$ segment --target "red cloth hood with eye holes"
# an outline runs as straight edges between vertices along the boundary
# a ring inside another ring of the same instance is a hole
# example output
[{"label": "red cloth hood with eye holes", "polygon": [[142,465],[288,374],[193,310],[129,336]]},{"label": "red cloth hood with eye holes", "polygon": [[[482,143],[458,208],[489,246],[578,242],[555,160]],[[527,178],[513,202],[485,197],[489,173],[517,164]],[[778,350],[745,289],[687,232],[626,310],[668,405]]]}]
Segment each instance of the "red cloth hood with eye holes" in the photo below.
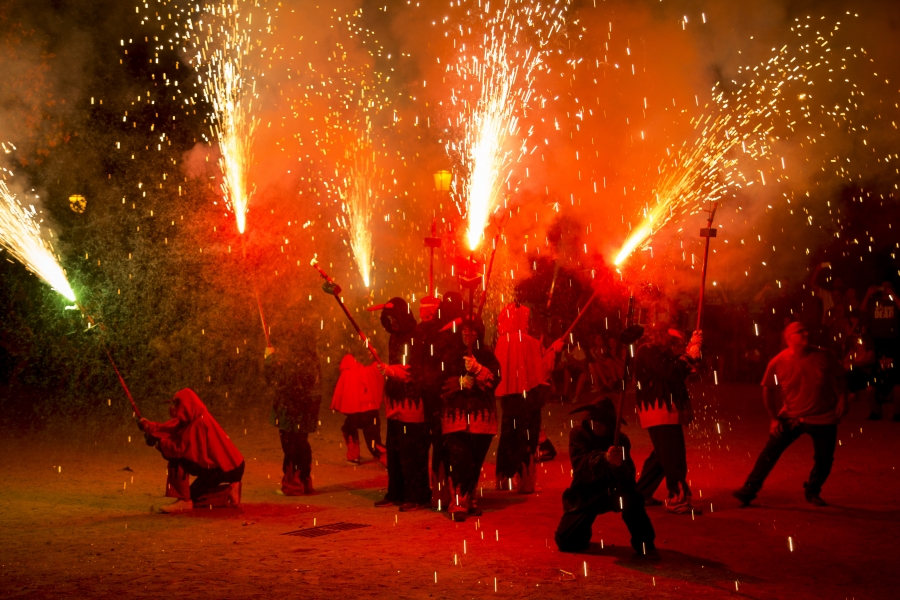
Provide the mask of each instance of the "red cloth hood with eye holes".
[{"label": "red cloth hood with eye holes", "polygon": [[529,391],[546,381],[548,374],[543,363],[543,352],[540,342],[528,334],[528,324],[530,311],[527,307],[510,303],[503,308],[498,315],[498,337],[494,352],[501,366],[501,381],[495,392],[496,396],[519,394]]},{"label": "red cloth hood with eye holes", "polygon": [[153,434],[160,439],[160,449],[166,458],[180,458],[189,460],[205,468],[219,468],[226,472],[237,468],[244,460],[242,455],[193,390],[186,388],[177,392],[172,400],[175,404],[175,418],[161,425]]}]

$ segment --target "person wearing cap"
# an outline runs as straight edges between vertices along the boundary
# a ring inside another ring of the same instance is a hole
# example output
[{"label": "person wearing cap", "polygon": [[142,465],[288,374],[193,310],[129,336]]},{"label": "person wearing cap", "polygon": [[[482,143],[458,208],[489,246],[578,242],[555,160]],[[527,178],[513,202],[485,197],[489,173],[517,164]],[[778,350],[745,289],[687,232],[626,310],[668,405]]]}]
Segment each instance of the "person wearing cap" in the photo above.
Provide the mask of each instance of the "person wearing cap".
[{"label": "person wearing cap", "polygon": [[266,347],[264,358],[264,373],[267,385],[275,392],[271,417],[272,424],[278,427],[281,446],[284,454],[280,492],[287,496],[310,494],[314,491],[311,474],[312,452],[308,437],[318,429],[318,417],[321,401],[321,371],[316,346],[315,330],[310,326],[299,325],[292,327],[287,327],[278,346]]},{"label": "person wearing cap", "polygon": [[630,454],[631,444],[626,434],[620,434],[619,447],[613,446],[617,419],[616,408],[609,398],[603,397],[591,404],[573,410],[571,414],[586,413],[582,421],[570,431],[569,450],[572,467],[572,482],[562,495],[564,513],[555,532],[555,541],[561,552],[582,552],[587,550],[592,536],[592,526],[597,516],[609,512],[621,512],[623,520],[631,535],[630,545],[640,557],[657,558],[658,554],[654,544],[655,532],[644,505],[644,499],[635,489],[635,466]]},{"label": "person wearing cap", "polygon": [[452,323],[454,345],[444,355],[444,378],[441,426],[444,443],[444,456],[451,495],[448,511],[454,520],[464,520],[467,515],[481,515],[475,496],[482,467],[493,438],[497,431],[496,387],[501,381],[499,364],[493,353],[485,348],[483,343],[484,327],[480,317],[462,319],[459,325]]},{"label": "person wearing cap", "polygon": [[408,304],[403,298],[394,297],[384,304],[371,307],[367,310],[381,310],[380,321],[390,335],[388,364],[378,366],[385,378],[384,393],[387,421],[387,453],[388,489],[383,499],[375,502],[375,507],[399,506],[400,511],[413,511],[430,504],[431,497],[428,479],[428,427],[425,421],[425,411],[418,382],[418,373],[412,372],[411,365],[420,361],[412,359],[412,355],[420,353],[423,346],[416,320]]},{"label": "person wearing cap", "polygon": [[636,403],[641,425],[649,434],[653,449],[643,465],[636,489],[644,498],[647,505],[662,504],[652,496],[664,479],[667,487],[666,511],[676,514],[700,514],[691,504],[691,493],[687,480],[687,460],[683,427],[693,421],[691,398],[686,385],[686,379],[694,370],[701,353],[702,332],[695,331],[686,347],[683,334],[674,328],[657,334],[663,339],[640,346],[635,356],[635,383]]},{"label": "person wearing cap", "polygon": [[812,438],[814,453],[814,464],[807,481],[803,484],[806,501],[817,506],[825,506],[826,502],[820,496],[821,489],[831,471],[837,439],[837,427],[841,419],[849,410],[844,387],[844,374],[840,364],[827,351],[809,344],[809,332],[801,322],[792,322],[785,329],[783,335],[787,347],[770,361],[762,381],[764,403],[770,417],[769,439],[742,487],[732,494],[744,505],[748,505],[755,499],[765,480],[784,451],[804,433]]},{"label": "person wearing cap", "polygon": [[[241,498],[241,482],[245,466],[242,455],[193,390],[186,388],[177,392],[169,402],[170,420],[163,423],[153,422],[142,417],[137,424],[144,434],[148,445],[155,446],[168,462],[166,496],[177,499],[173,503],[160,509],[164,513],[176,513],[192,510],[194,506],[206,508],[240,507]],[[196,476],[194,482],[190,483],[190,476]]]},{"label": "person wearing cap", "polygon": [[563,341],[559,339],[545,351],[539,340],[529,335],[530,308],[513,302],[506,305],[498,314],[498,338],[494,351],[500,365],[500,372],[504,377],[494,392],[500,401],[502,413],[496,465],[496,489],[514,489],[520,493],[532,493],[536,491],[537,455],[541,429],[541,412],[548,389],[547,381],[554,365],[556,353],[562,349]]}]

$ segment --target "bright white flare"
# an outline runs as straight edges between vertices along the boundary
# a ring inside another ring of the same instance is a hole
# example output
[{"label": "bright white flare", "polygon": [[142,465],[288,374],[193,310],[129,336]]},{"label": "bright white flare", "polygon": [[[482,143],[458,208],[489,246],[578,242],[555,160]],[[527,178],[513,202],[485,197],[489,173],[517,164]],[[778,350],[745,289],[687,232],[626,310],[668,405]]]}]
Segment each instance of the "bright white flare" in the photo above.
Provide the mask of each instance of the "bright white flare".
[{"label": "bright white flare", "polygon": [[346,158],[349,165],[340,190],[343,211],[346,217],[342,216],[342,224],[350,239],[350,246],[355,260],[366,287],[371,286],[371,269],[373,264],[372,219],[377,201],[376,187],[378,177],[375,154],[370,142],[368,129],[360,133],[360,139],[347,150]]},{"label": "bright white flare", "polygon": [[448,71],[456,75],[459,84],[453,90],[451,103],[462,108],[458,121],[464,128],[462,139],[448,142],[447,151],[461,163],[460,190],[454,180],[452,193],[459,206],[465,205],[468,224],[466,235],[469,248],[473,250],[479,245],[490,217],[497,208],[502,197],[502,186],[510,181],[515,166],[525,153],[529,132],[520,132],[518,117],[534,98],[533,90],[534,70],[540,68],[550,37],[564,26],[569,0],[543,4],[532,0],[504,0],[493,13],[488,3],[470,11],[484,23],[483,37],[467,47],[484,49],[480,56],[466,54],[467,44],[460,41],[461,52],[456,66],[448,66]]},{"label": "bright white flare", "polygon": [[250,32],[244,28],[253,21],[249,2],[231,0],[223,3],[204,3],[201,9],[215,25],[201,21],[198,25],[199,36],[191,27],[192,39],[197,52],[193,62],[201,76],[205,96],[213,109],[212,135],[218,140],[220,153],[219,164],[223,177],[221,186],[226,203],[235,215],[238,231],[244,233],[246,226],[246,216],[253,190],[249,189],[248,176],[252,155],[253,135],[259,120],[252,114],[252,103],[255,92],[255,83],[247,81],[244,60],[255,48]]},{"label": "bright white flare", "polygon": [[51,244],[42,237],[40,224],[34,207],[24,208],[16,197],[8,188],[5,182],[0,179],[0,244],[29,270],[35,274],[70,301],[75,302],[75,295],[60,264],[55,256]]}]

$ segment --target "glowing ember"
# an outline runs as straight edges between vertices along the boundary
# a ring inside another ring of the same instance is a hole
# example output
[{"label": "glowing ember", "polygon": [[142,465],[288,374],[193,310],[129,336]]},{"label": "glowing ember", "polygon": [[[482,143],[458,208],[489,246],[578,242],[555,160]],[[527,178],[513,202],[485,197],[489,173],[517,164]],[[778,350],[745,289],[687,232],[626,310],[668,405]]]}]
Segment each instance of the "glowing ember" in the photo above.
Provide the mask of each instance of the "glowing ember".
[{"label": "glowing ember", "polygon": [[35,274],[70,301],[75,301],[75,295],[62,268],[56,258],[50,243],[42,237],[40,224],[34,207],[25,208],[8,188],[5,181],[0,181],[0,244],[29,270]]}]

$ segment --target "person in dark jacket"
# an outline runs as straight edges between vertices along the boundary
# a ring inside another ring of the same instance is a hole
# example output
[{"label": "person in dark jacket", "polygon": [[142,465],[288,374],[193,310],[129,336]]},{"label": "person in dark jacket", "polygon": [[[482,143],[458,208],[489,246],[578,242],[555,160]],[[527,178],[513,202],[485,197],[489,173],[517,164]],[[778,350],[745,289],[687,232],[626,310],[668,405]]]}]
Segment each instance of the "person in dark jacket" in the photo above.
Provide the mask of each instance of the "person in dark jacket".
[{"label": "person in dark jacket", "polygon": [[[177,392],[169,402],[170,420],[163,423],[152,422],[144,418],[140,419],[138,426],[143,431],[148,445],[156,447],[168,462],[166,496],[176,498],[175,502],[159,510],[164,513],[176,513],[191,510],[196,506],[213,508],[238,507],[241,501],[241,482],[245,466],[242,455],[193,390],[186,388]],[[190,483],[190,476],[196,476],[194,482]]]},{"label": "person in dark jacket", "polygon": [[413,364],[417,365],[422,361],[415,359],[423,350],[423,338],[408,303],[400,297],[394,297],[384,304],[372,307],[367,310],[381,310],[381,323],[390,335],[388,364],[379,366],[386,380],[384,388],[387,422],[387,453],[388,487],[385,497],[375,503],[376,507],[399,505],[399,510],[406,512],[430,505],[431,499],[428,477],[428,456],[429,434],[424,405],[419,384],[420,372],[410,370]]},{"label": "person in dark jacket", "polygon": [[448,511],[454,520],[464,520],[467,515],[480,516],[481,512],[477,505],[475,492],[489,447],[498,427],[495,391],[500,381],[499,363],[494,354],[483,346],[484,327],[479,317],[463,319],[453,338],[454,344],[444,355],[445,377],[443,386],[441,422],[451,495]]},{"label": "person in dark jacket", "polygon": [[657,557],[658,553],[654,545],[655,533],[644,506],[643,497],[635,491],[635,466],[630,455],[631,443],[626,435],[621,434],[618,447],[613,446],[616,418],[616,408],[610,399],[604,397],[593,403],[574,410],[572,414],[583,412],[587,413],[580,425],[573,428],[570,433],[569,449],[573,472],[572,485],[562,493],[564,512],[555,534],[555,542],[562,552],[581,552],[587,550],[592,536],[592,526],[597,516],[609,512],[620,512],[631,535],[631,545],[640,556]]},{"label": "person in dark jacket", "polygon": [[312,453],[308,438],[309,434],[316,432],[318,425],[318,416],[321,400],[321,377],[314,328],[300,326],[295,330],[286,332],[284,341],[277,346],[267,348],[265,354],[265,376],[267,384],[273,389],[275,397],[273,402],[272,423],[279,428],[280,441],[284,453],[281,491],[284,495],[291,496],[313,493],[311,474]]}]

